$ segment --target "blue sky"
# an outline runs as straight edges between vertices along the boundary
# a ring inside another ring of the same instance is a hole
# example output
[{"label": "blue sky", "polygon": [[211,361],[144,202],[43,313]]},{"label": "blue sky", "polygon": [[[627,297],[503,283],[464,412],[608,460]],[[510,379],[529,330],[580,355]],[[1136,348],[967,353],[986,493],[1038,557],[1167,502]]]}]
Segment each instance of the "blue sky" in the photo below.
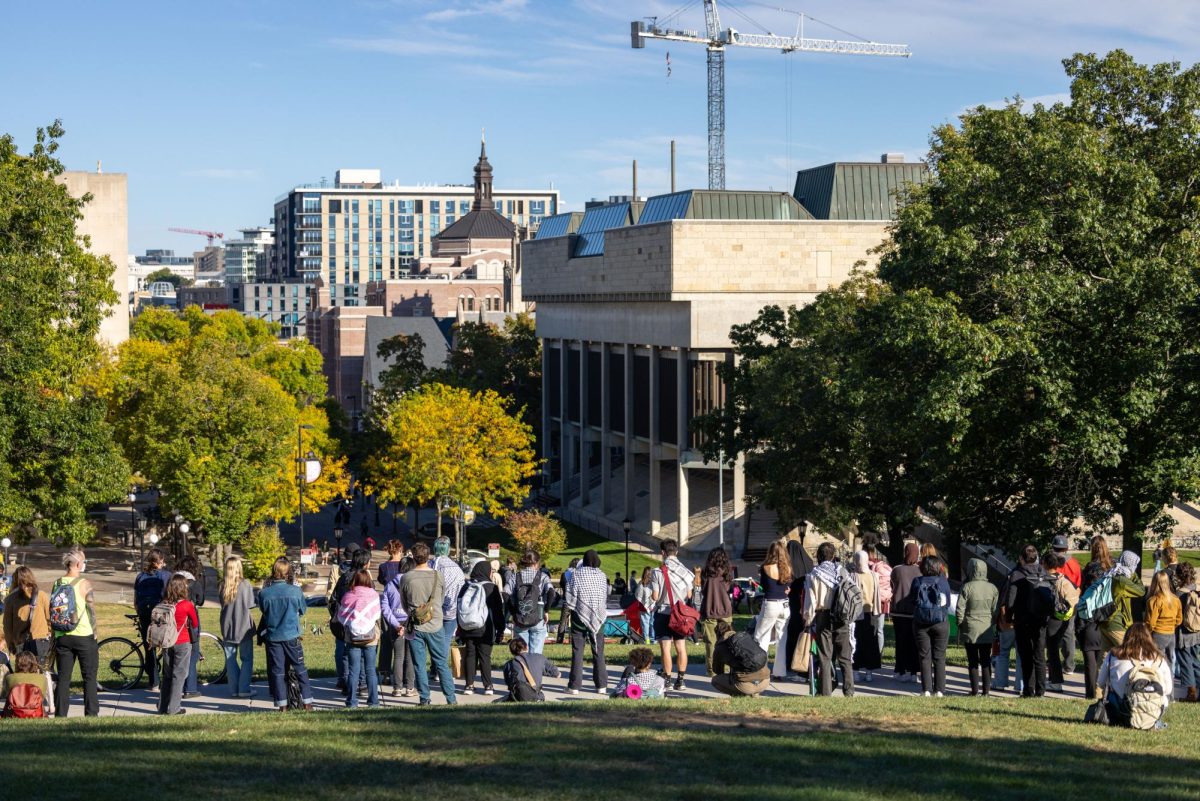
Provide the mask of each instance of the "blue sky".
[{"label": "blue sky", "polygon": [[[0,39],[0,128],[28,147],[36,127],[60,116],[68,132],[60,154],[69,168],[129,173],[131,250],[167,246],[188,254],[204,240],[166,232],[168,225],[225,231],[268,222],[274,198],[296,184],[330,178],[338,167],[376,167],[403,183],[469,182],[481,127],[485,127],[499,188],[558,187],[568,208],[579,208],[586,199],[629,191],[629,161],[638,159],[641,194],[667,190],[668,141],[678,140],[680,186],[705,186],[705,56],[703,46],[650,42],[643,51],[629,47],[629,20],[668,15],[687,0],[270,0],[198,3],[61,1],[8,3]],[[723,25],[755,33],[755,22],[779,34],[794,31],[796,16],[769,7],[790,7],[872,40],[910,44],[912,59],[841,57],[732,48],[727,55],[727,180],[729,187],[790,189],[795,169],[836,160],[875,160],[883,151],[923,154],[931,127],[954,119],[963,108],[1014,96],[1055,99],[1068,89],[1059,61],[1073,52],[1125,48],[1141,61],[1200,59],[1200,2],[1180,0],[1133,4],[1108,0],[762,0],[735,0],[723,11]],[[700,3],[692,2],[677,26],[702,29]],[[834,29],[809,21],[807,36],[846,38]]]}]

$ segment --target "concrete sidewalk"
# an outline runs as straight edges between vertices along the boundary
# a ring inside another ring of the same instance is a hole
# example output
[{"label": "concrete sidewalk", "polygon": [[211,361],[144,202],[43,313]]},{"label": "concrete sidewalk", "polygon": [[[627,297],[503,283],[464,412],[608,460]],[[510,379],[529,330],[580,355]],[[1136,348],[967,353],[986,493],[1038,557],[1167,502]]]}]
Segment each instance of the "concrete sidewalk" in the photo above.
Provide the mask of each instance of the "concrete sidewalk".
[{"label": "concrete sidewalk", "polygon": [[[251,699],[231,699],[226,685],[218,685],[202,688],[202,697],[182,702],[189,713],[235,713],[271,711],[273,706],[265,681],[252,686],[257,696]],[[122,693],[100,692],[101,716],[130,716],[155,714],[159,695],[143,688]],[[920,695],[920,684],[896,681],[889,667],[876,673],[872,683],[856,682],[856,694],[863,697]],[[577,696],[566,693],[566,671],[558,678],[545,678],[544,688],[548,702],[575,702],[603,700],[608,696],[594,693],[590,669],[585,669],[583,687]],[[689,666],[686,688],[680,692],[668,692],[668,698],[700,699],[723,697],[712,689],[710,681],[704,676],[702,664]],[[316,710],[344,709],[344,699],[337,690],[335,678],[313,680]],[[500,670],[493,670],[493,680],[497,695],[481,695],[482,682],[476,681],[476,695],[463,695],[461,680],[456,681],[456,696],[460,704],[476,705],[496,702],[505,692]],[[775,679],[763,697],[800,697],[809,695],[808,683]],[[947,696],[964,696],[970,691],[967,669],[949,666],[947,670]],[[1067,677],[1063,693],[1048,693],[1048,697],[1083,699],[1083,678],[1079,673]],[[384,707],[416,706],[419,698],[390,697],[390,685],[380,693]],[[610,665],[608,683],[610,692],[623,670],[623,666]],[[444,697],[434,684],[431,695],[434,706],[445,704]],[[81,698],[74,695],[71,715],[82,715]],[[996,691],[995,698],[1015,698],[1012,691]],[[360,705],[365,706],[366,696],[360,694]],[[835,690],[835,695],[841,697],[840,690]]]}]

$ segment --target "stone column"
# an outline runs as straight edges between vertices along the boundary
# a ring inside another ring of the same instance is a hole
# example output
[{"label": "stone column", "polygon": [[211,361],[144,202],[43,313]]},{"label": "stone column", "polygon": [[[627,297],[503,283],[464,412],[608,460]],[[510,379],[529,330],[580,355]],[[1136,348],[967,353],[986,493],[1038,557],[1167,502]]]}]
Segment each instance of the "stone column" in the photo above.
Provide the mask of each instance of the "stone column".
[{"label": "stone column", "polygon": [[568,404],[568,365],[568,341],[562,338],[559,342],[560,356],[560,374],[559,378],[560,406],[560,482],[561,490],[560,494],[562,507],[567,507],[570,493],[570,481],[572,457],[569,432],[570,428]]},{"label": "stone column", "polygon": [[636,513],[635,494],[635,456],[633,452],[634,435],[633,430],[634,403],[635,399],[633,384],[634,370],[633,366],[634,354],[634,347],[626,343],[623,347],[624,399],[624,451],[625,457],[623,473],[624,507],[624,518],[634,522]]},{"label": "stone column", "polygon": [[659,428],[658,407],[660,391],[658,369],[659,350],[657,346],[651,346],[649,360],[649,461],[649,534],[654,537],[658,536],[662,520],[661,497],[661,486],[658,459],[661,442]]},{"label": "stone column", "polygon": [[688,389],[688,350],[681,347],[677,354],[677,396],[676,400],[677,428],[676,438],[677,444],[677,461],[678,541],[681,547],[689,540],[689,519],[690,513],[688,475],[688,470],[684,465],[688,441],[687,415],[690,407]]},{"label": "stone column", "polygon": [[[553,449],[551,444],[552,430],[552,425],[550,409],[550,388],[547,381],[542,381],[542,407],[540,440],[543,463],[543,476],[542,487],[544,492],[549,492],[552,481],[552,459]],[[549,375],[549,366],[550,358],[548,345],[550,341],[542,341],[542,376]]]},{"label": "stone column", "polygon": [[745,456],[740,453],[732,467],[733,491],[731,517],[731,526],[726,530],[731,535],[727,537],[727,544],[733,543],[733,552],[739,552],[745,542],[746,533],[745,494]]},{"label": "stone column", "polygon": [[580,482],[579,507],[583,508],[589,504],[590,498],[588,431],[588,374],[589,342],[580,340],[580,352],[579,391],[580,395],[579,446],[579,460]]},{"label": "stone column", "polygon": [[609,377],[610,365],[610,347],[608,343],[601,343],[600,401],[601,405],[601,432],[600,443],[601,461],[600,512],[601,516],[607,515],[612,507],[612,483],[610,479],[611,467],[611,450],[609,442],[611,425],[609,395],[611,391],[611,382]]}]

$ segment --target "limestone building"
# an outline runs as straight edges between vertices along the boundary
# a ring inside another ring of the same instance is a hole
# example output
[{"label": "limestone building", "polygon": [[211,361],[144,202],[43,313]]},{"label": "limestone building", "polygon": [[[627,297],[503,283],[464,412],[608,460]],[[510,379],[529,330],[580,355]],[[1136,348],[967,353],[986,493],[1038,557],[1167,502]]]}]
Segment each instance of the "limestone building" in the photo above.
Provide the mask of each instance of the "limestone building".
[{"label": "limestone building", "polygon": [[128,261],[128,194],[126,174],[76,171],[65,171],[58,178],[72,196],[79,198],[90,193],[93,199],[82,208],[83,218],[76,223],[76,234],[90,237],[92,254],[109,257],[114,267],[110,282],[122,297],[109,310],[108,315],[101,325],[100,337],[107,345],[116,346],[129,337]]}]

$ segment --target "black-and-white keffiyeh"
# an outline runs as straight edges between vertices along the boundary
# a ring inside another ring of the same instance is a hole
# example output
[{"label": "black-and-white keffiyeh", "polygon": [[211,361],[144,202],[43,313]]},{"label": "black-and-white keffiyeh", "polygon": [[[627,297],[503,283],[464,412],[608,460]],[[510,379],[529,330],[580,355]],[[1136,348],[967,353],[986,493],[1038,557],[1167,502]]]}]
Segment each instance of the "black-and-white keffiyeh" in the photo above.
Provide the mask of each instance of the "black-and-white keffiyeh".
[{"label": "black-and-white keffiyeh", "polygon": [[835,587],[840,577],[840,567],[837,562],[831,561],[827,561],[818,564],[813,570],[811,575],[824,583],[831,588]]},{"label": "black-and-white keffiyeh", "polygon": [[1120,556],[1117,562],[1107,574],[1107,576],[1115,578],[1120,577],[1130,578],[1135,575],[1141,558],[1134,552],[1126,550]]},{"label": "black-and-white keffiyeh", "polygon": [[608,581],[606,576],[600,569],[582,566],[574,570],[567,584],[566,591],[565,605],[587,625],[588,630],[594,633],[600,631],[604,624],[607,614]]}]

